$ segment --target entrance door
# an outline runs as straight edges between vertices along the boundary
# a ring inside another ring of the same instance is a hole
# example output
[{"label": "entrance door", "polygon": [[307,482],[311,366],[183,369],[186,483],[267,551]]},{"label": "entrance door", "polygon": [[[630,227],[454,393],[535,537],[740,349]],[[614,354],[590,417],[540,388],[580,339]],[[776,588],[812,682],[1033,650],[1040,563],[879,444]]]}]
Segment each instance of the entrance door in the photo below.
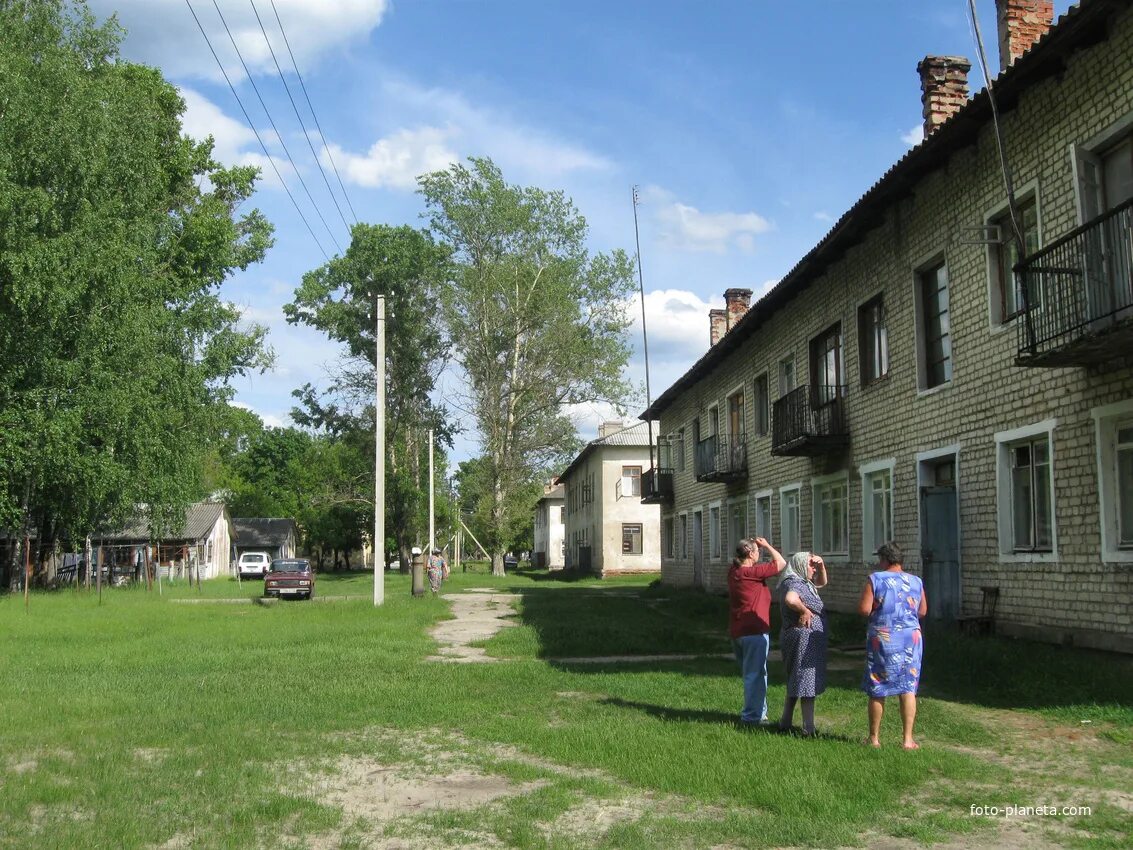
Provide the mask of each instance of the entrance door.
[{"label": "entrance door", "polygon": [[928,599],[928,616],[935,619],[953,620],[960,613],[960,577],[957,502],[955,485],[937,485],[921,487],[921,555],[925,588]]},{"label": "entrance door", "polygon": [[702,513],[698,511],[693,514],[692,552],[693,582],[694,587],[704,587],[704,571],[702,538],[703,530]]}]

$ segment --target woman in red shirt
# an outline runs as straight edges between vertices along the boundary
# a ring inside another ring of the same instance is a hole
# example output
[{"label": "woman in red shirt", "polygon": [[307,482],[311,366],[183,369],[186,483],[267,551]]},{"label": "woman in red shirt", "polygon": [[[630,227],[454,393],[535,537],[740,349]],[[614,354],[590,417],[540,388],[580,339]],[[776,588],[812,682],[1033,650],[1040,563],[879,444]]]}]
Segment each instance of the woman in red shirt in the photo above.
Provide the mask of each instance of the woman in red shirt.
[{"label": "woman in red shirt", "polygon": [[[741,667],[744,690],[744,705],[740,717],[741,724],[757,725],[767,722],[767,658],[769,647],[770,613],[771,594],[765,580],[782,572],[786,565],[785,559],[764,537],[741,539],[728,574],[730,609],[730,632],[736,657]],[[770,562],[756,562],[762,548],[772,556]]]}]

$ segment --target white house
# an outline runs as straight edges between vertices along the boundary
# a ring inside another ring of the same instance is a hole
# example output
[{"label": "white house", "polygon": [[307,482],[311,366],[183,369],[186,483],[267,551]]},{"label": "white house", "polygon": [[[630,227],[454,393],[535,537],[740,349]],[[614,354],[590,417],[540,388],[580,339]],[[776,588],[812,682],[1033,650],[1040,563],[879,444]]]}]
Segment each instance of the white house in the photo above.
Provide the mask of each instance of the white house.
[{"label": "white house", "polygon": [[592,573],[604,577],[620,573],[660,572],[660,507],[655,504],[643,504],[641,500],[642,474],[650,465],[650,431],[646,421],[627,427],[620,421],[600,425],[598,438],[587,445],[558,478],[565,488],[565,567]]},{"label": "white house", "polygon": [[563,569],[565,562],[565,528],[564,524],[565,504],[565,487],[555,478],[545,486],[543,495],[536,504],[534,524],[534,545],[532,561],[534,567],[554,570]]}]

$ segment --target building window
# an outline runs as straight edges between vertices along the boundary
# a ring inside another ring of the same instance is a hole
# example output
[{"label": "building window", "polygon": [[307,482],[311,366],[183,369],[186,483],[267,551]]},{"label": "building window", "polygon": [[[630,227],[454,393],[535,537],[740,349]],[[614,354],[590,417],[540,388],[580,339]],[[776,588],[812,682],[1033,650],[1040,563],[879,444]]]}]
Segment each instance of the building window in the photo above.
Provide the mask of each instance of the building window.
[{"label": "building window", "polygon": [[812,393],[813,403],[817,406],[829,404],[840,398],[843,381],[841,323],[836,323],[810,342],[810,360]]},{"label": "building window", "polygon": [[676,545],[677,557],[683,560],[687,559],[688,553],[687,537],[688,523],[688,519],[687,514],[682,514],[678,516],[677,535],[677,541]]},{"label": "building window", "polygon": [[765,538],[774,542],[772,534],[771,515],[772,495],[769,491],[755,496],[754,521],[755,528],[753,536]]},{"label": "building window", "polygon": [[757,377],[754,382],[755,410],[755,417],[756,435],[762,437],[768,435],[770,428],[770,407],[768,381],[768,375],[764,373]]},{"label": "building window", "polygon": [[623,466],[621,473],[621,497],[641,497],[641,480],[642,466]]},{"label": "building window", "polygon": [[730,395],[727,400],[728,418],[727,424],[728,430],[728,438],[735,443],[741,442],[746,435],[745,414],[745,403],[744,394],[742,389]]},{"label": "building window", "polygon": [[999,237],[989,246],[993,290],[997,301],[999,323],[1009,322],[1025,308],[1035,308],[1039,306],[1039,287],[1034,287],[1024,295],[1021,289],[1021,282],[1014,276],[1013,267],[1025,257],[1036,252],[1039,248],[1038,206],[1033,195],[1016,204],[1017,220],[1023,237],[1024,253],[1020,256],[1011,221],[1010,212],[1005,212],[988,221]]},{"label": "building window", "polygon": [[708,515],[709,549],[711,557],[718,559],[721,555],[721,543],[720,539],[721,519],[721,511],[718,505],[710,506]]},{"label": "building window", "polygon": [[674,557],[674,518],[670,516],[664,518],[662,524],[662,538],[663,552],[664,556],[670,559]]},{"label": "building window", "polygon": [[883,297],[879,294],[860,308],[858,312],[858,323],[860,355],[861,384],[866,385],[888,375],[889,365],[888,335]]},{"label": "building window", "polygon": [[865,562],[871,562],[879,546],[893,538],[892,493],[893,461],[888,461],[881,464],[872,464],[861,467],[862,495],[862,557]]},{"label": "building window", "polygon": [[814,532],[813,536],[815,549],[823,555],[848,555],[848,478],[843,475],[835,478],[821,478],[812,483],[812,495]]},{"label": "building window", "polygon": [[638,555],[642,554],[642,524],[638,523],[622,523],[622,554]]},{"label": "building window", "polygon": [[737,502],[730,505],[729,528],[729,535],[728,539],[730,548],[735,549],[739,543],[746,535],[746,514],[744,502]]},{"label": "building window", "polygon": [[1020,555],[1024,558],[1053,554],[1055,547],[1052,452],[1053,419],[1037,425],[996,434],[998,475],[997,480],[1000,555]]},{"label": "building window", "polygon": [[685,458],[685,429],[681,428],[678,432],[676,443],[676,469],[684,472],[686,463]]},{"label": "building window", "polygon": [[786,556],[800,550],[801,542],[801,533],[800,486],[796,485],[780,490],[780,512],[781,530],[779,551]]},{"label": "building window", "polygon": [[922,335],[921,368],[920,382],[922,389],[929,389],[949,382],[952,378],[952,346],[951,342],[948,279],[947,270],[942,262],[920,272],[917,276],[917,287],[920,331]]},{"label": "building window", "polygon": [[1091,416],[1095,419],[1098,472],[1099,505],[1101,513],[1102,553],[1104,562],[1133,562],[1133,399],[1091,410]]},{"label": "building window", "polygon": [[793,354],[780,361],[778,365],[778,379],[779,397],[781,398],[785,396],[795,389],[795,362]]},{"label": "building window", "polygon": [[1133,197],[1133,134],[1126,128],[1118,131],[1105,131],[1105,138],[1075,149],[1075,162],[1081,211],[1081,223],[1086,223],[1118,206]]}]

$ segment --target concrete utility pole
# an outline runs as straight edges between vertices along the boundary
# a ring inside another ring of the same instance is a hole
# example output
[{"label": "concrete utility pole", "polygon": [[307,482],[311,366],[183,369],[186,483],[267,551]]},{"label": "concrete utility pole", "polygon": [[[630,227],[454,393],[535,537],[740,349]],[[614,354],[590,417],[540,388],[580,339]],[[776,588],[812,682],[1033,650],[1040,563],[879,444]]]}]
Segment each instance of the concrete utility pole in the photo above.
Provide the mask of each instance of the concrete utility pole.
[{"label": "concrete utility pole", "polygon": [[376,358],[375,457],[375,488],[374,551],[374,606],[382,605],[384,601],[384,581],[385,559],[384,537],[385,501],[385,346],[385,299],[383,295],[376,295]]},{"label": "concrete utility pole", "polygon": [[428,555],[430,558],[435,545],[435,523],[434,500],[434,433],[433,429],[428,429],[428,436],[429,445],[428,452],[428,473],[429,477],[428,492],[429,518],[428,551]]}]

